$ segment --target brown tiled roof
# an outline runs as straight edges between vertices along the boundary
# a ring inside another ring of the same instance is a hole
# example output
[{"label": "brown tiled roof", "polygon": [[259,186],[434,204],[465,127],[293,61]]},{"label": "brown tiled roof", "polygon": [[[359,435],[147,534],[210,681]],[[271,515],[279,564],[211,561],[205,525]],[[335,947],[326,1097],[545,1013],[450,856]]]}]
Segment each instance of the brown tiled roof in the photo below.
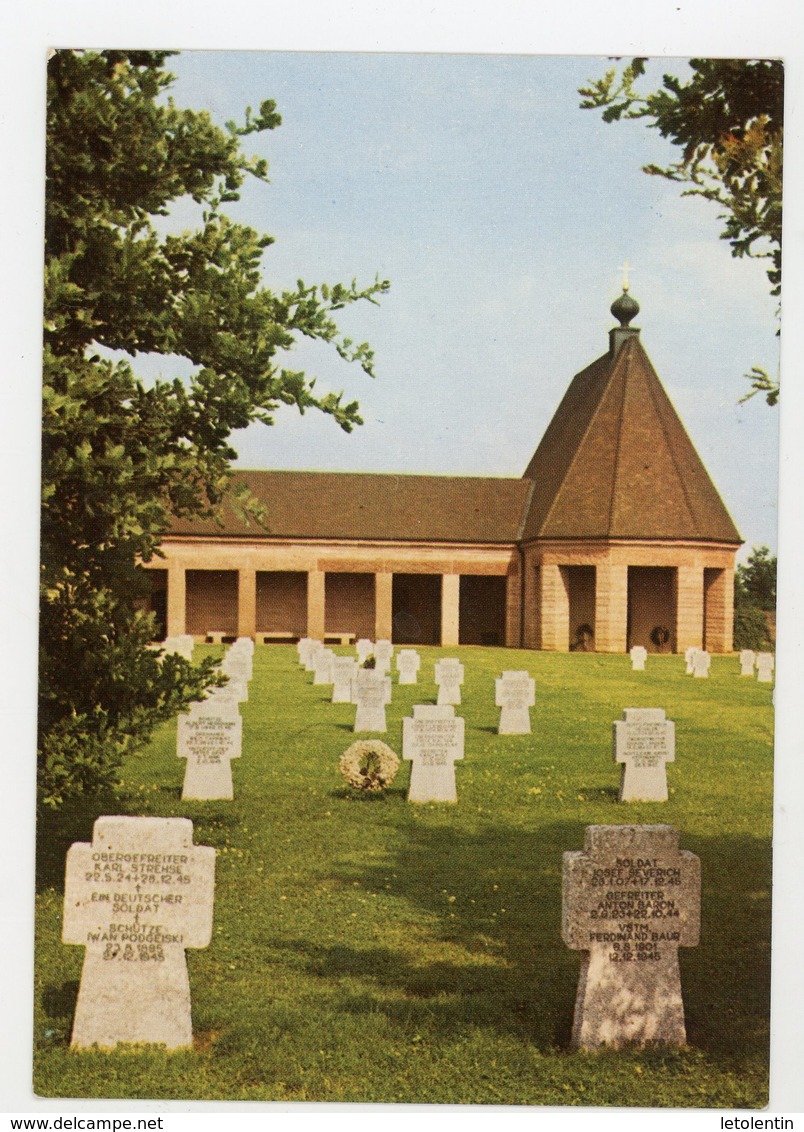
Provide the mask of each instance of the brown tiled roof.
[{"label": "brown tiled roof", "polygon": [[514,543],[522,524],[531,487],[527,480],[505,478],[281,471],[245,471],[236,473],[236,482],[245,482],[253,494],[263,502],[267,510],[267,531],[253,524],[247,526],[228,511],[223,528],[211,521],[174,520],[171,534],[329,539],[429,541],[455,543]]},{"label": "brown tiled roof", "polygon": [[605,355],[574,377],[524,475],[535,484],[522,538],[627,538],[711,540],[739,544],[742,540],[659,380],[636,332],[624,342],[615,356]]}]

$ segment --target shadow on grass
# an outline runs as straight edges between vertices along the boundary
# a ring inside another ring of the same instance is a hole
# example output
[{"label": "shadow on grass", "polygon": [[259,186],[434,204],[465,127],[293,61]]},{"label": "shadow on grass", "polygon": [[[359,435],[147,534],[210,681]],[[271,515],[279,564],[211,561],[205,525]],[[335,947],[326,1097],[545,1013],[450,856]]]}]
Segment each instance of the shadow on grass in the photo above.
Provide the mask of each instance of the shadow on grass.
[{"label": "shadow on grass", "polygon": [[619,797],[619,788],[615,786],[602,786],[596,785],[587,787],[583,785],[579,787],[579,791],[584,794],[588,801],[592,801],[599,800],[607,802],[617,802]]},{"label": "shadow on grass", "polygon": [[98,814],[121,813],[121,803],[119,798],[108,791],[88,797],[68,802],[57,812],[40,812],[37,817],[36,870],[36,882],[37,892],[49,887],[63,892],[66,854],[71,844],[77,841],[91,841],[94,822]]},{"label": "shadow on grass", "polygon": [[[339,1010],[381,1012],[398,1022],[427,1027],[432,1036],[453,1035],[469,1026],[487,1028],[531,1042],[544,1051],[568,1045],[581,958],[561,941],[561,872],[563,851],[583,848],[584,826],[578,823],[555,823],[526,831],[495,824],[471,833],[413,817],[403,846],[381,864],[348,865],[330,877],[371,892],[388,892],[427,914],[432,945],[419,937],[405,948],[326,946],[314,940],[275,941],[269,945],[337,988]],[[767,1059],[770,975],[770,846],[754,837],[729,835],[694,839],[681,835],[681,846],[700,855],[703,875],[701,942],[697,948],[679,949],[689,1044],[734,1070],[745,1058]]]},{"label": "shadow on grass", "polygon": [[58,1023],[58,1029],[51,1037],[58,1035],[59,1040],[56,1044],[68,1045],[78,996],[79,980],[69,980],[58,986],[52,985],[45,988],[42,995],[42,1005],[45,1016],[52,1023]]}]

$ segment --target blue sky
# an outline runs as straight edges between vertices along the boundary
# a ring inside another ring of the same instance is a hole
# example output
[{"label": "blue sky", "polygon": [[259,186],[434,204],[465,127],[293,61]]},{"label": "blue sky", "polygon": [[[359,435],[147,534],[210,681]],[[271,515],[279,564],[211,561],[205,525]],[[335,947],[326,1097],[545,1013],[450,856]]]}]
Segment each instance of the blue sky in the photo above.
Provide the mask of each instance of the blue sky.
[{"label": "blue sky", "polygon": [[[369,339],[376,352],[376,381],[340,361],[332,350],[305,343],[287,362],[317,376],[319,388],[343,389],[360,403],[366,424],[348,436],[321,415],[282,408],[272,429],[256,425],[235,440],[243,466],[520,476],[573,374],[604,352],[625,258],[631,262],[631,292],[639,300],[643,343],[747,543],[776,545],[777,413],[758,398],[740,407],[747,384],[741,376],[756,363],[775,373],[778,363],[774,300],[770,297],[762,262],[733,259],[714,205],[681,196],[678,186],[640,171],[645,162],[669,163],[676,155],[674,148],[641,121],[605,125],[598,112],[580,110],[577,88],[612,65],[605,57],[575,56],[189,51],[170,60],[177,103],[209,110],[217,120],[242,119],[245,107],[275,98],[284,123],[277,130],[245,139],[249,150],[269,158],[271,183],[250,182],[231,213],[277,239],[264,258],[265,283],[276,288],[317,281],[390,279],[393,287],[377,309],[366,304],[343,313],[340,324],[357,340]],[[646,86],[656,85],[662,72],[689,73],[684,59],[652,64]],[[188,223],[192,214],[178,211],[176,224]]]}]

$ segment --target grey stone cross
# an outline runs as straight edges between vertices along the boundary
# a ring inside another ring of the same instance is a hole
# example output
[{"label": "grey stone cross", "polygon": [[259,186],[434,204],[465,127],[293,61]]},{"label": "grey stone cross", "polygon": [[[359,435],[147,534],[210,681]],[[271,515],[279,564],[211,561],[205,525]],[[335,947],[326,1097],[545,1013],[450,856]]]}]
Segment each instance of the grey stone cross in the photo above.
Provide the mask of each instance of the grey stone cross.
[{"label": "grey stone cross", "polygon": [[185,948],[206,948],[211,938],[214,889],[215,849],[192,844],[193,822],[184,818],[105,816],[95,820],[92,843],[73,843],[67,854],[62,940],[86,948],[71,1040],[73,1048],[113,1048],[120,1044],[156,1043],[170,1049],[192,1046],[190,995]]},{"label": "grey stone cross", "polygon": [[586,1049],[632,1045],[685,1045],[686,1035],[677,948],[697,946],[700,928],[700,858],[679,848],[679,831],[668,825],[587,826],[583,852],[564,852],[562,938],[569,947],[584,952],[573,1019],[572,1045]]}]

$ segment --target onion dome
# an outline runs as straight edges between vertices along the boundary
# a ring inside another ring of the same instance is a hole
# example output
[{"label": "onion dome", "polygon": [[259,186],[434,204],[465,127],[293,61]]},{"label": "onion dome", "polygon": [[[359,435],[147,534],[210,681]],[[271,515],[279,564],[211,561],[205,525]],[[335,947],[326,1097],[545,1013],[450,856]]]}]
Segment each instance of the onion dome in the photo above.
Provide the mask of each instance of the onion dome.
[{"label": "onion dome", "polygon": [[638,303],[628,292],[627,288],[624,287],[622,295],[613,302],[610,309],[612,314],[619,320],[621,328],[628,328],[629,324],[636,316],[639,312],[640,308]]}]

